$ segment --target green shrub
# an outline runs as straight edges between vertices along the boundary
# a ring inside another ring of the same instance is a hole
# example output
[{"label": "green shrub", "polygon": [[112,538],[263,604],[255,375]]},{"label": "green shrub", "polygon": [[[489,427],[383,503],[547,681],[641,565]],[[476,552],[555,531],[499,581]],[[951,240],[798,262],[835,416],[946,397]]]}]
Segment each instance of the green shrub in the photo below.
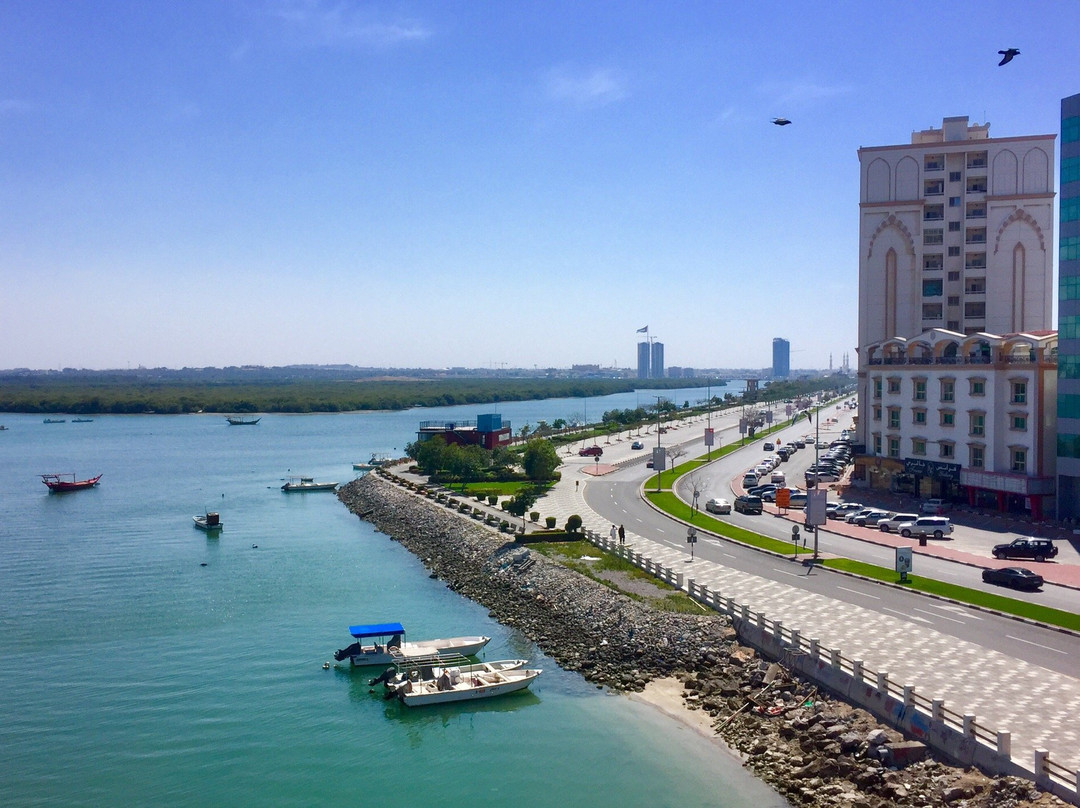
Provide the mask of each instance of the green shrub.
[{"label": "green shrub", "polygon": [[539,521],[540,513],[537,511],[530,511],[530,518],[533,523],[537,523]]},{"label": "green shrub", "polygon": [[498,502],[498,495],[487,495],[487,501],[490,506],[495,506]]},{"label": "green shrub", "polygon": [[500,523],[500,531],[504,532],[508,531],[510,527],[510,523],[503,519]]},{"label": "green shrub", "polygon": [[552,516],[547,516],[549,517],[545,517],[545,524],[548,530],[554,529],[557,521],[556,517]]},{"label": "green shrub", "polygon": [[573,514],[567,519],[565,527],[566,531],[570,533],[576,533],[581,527],[583,523],[582,519],[578,514]]}]

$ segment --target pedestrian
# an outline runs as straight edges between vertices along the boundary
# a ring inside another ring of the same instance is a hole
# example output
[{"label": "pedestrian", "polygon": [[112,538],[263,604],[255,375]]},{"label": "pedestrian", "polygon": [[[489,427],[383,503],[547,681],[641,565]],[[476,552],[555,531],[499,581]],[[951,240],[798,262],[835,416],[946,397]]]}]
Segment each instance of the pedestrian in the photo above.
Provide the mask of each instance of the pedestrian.
[{"label": "pedestrian", "polygon": [[618,529],[619,545],[625,544],[625,531],[624,527],[621,523]]},{"label": "pedestrian", "polygon": [[575,488],[577,489],[579,488],[580,480],[575,480]]},{"label": "pedestrian", "polygon": [[612,543],[614,543],[617,537],[618,532],[616,526],[612,523],[609,535]]}]

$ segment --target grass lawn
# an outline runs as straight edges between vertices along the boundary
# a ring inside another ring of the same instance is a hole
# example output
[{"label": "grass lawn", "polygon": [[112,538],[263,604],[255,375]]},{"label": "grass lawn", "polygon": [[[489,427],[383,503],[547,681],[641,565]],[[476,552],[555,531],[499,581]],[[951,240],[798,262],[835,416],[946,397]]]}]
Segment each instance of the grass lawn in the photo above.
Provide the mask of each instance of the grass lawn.
[{"label": "grass lawn", "polygon": [[[548,482],[538,484],[527,481],[513,481],[493,482],[474,482],[465,484],[465,492],[473,496],[477,496],[481,493],[488,493],[500,496],[513,496],[521,489],[526,488],[537,487],[539,495],[542,496],[547,493],[554,483]],[[454,491],[459,488],[455,485]]]}]

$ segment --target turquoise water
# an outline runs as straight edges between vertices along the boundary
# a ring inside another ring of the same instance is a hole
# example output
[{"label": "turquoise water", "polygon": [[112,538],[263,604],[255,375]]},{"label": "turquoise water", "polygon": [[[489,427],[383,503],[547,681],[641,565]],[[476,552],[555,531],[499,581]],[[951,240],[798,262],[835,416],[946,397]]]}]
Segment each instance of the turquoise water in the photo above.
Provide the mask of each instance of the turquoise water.
[{"label": "turquoise water", "polygon": [[[40,418],[4,415],[0,450],[0,805],[307,806],[342,800],[366,806],[394,799],[494,799],[520,805],[594,805],[766,806],[784,803],[710,743],[644,705],[596,689],[575,674],[563,672],[523,636],[492,621],[485,610],[431,580],[417,559],[346,511],[331,493],[282,494],[281,478],[291,473],[345,481],[352,477],[351,462],[407,443],[421,418],[469,417],[492,408],[468,407],[408,413],[265,417],[258,427],[228,427],[215,416],[97,417],[93,423],[44,425]],[[414,636],[486,633],[493,637],[486,658],[524,657],[546,670],[531,692],[488,702],[409,710],[368,691],[368,674],[321,666],[348,640],[349,623],[400,619]],[[104,472],[101,486],[89,491],[50,496],[36,474],[68,471],[83,477]],[[193,528],[191,516],[207,508],[220,510],[225,528],[216,540]],[[543,402],[498,406],[515,423],[561,416],[541,414]]]}]

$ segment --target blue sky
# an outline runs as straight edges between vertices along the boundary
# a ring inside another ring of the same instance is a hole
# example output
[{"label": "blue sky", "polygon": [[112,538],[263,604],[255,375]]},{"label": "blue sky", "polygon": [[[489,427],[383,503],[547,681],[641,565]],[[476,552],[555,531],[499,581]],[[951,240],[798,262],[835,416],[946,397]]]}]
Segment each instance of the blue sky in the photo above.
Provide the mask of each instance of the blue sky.
[{"label": "blue sky", "polygon": [[[1057,133],[1061,97],[1080,92],[1080,2],[649,2],[349,2],[342,0],[188,0],[184,2],[0,2],[0,368],[179,366],[327,363],[406,367],[632,365],[641,325],[666,344],[667,364],[700,367],[767,367],[774,336],[792,341],[792,367],[824,367],[855,351],[857,314],[858,147],[898,143],[954,114],[991,122],[991,136]],[[1014,63],[999,69],[997,50],[1020,48]],[[777,115],[794,121],[783,129],[769,123]]]}]

